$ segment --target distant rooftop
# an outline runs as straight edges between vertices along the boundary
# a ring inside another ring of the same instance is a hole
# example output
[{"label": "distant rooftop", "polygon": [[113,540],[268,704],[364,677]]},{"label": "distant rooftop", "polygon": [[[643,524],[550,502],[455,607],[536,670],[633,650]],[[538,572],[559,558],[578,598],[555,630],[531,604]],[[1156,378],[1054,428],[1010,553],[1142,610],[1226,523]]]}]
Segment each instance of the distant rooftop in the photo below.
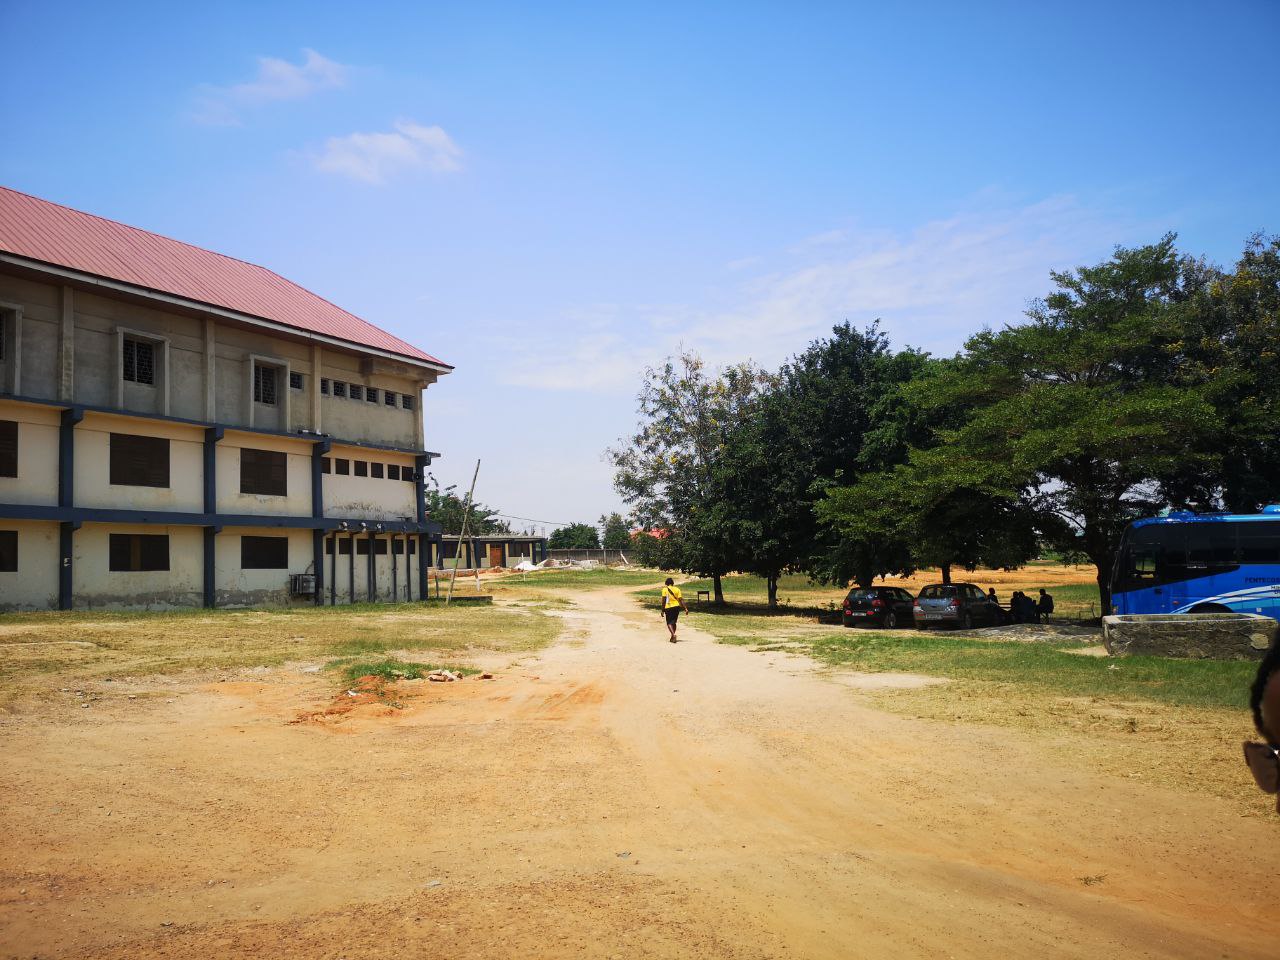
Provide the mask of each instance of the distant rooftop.
[{"label": "distant rooftop", "polygon": [[0,251],[21,257],[264,319],[302,331],[346,342],[356,348],[369,348],[393,354],[414,362],[450,369],[449,365],[267,269],[176,240],[34,197],[0,186]]}]

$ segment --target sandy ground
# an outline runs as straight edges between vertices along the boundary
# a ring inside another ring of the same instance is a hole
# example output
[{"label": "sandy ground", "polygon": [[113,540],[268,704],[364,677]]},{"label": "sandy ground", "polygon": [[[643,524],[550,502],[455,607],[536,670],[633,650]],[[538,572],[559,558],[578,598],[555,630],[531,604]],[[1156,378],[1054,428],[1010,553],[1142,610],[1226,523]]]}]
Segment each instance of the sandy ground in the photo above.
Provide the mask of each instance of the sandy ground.
[{"label": "sandy ground", "polygon": [[334,695],[333,681],[299,667],[242,674],[228,682],[120,685],[84,709],[73,702],[3,719],[0,799],[0,957],[498,958],[503,957],[1273,957],[1280,925],[1273,903],[1280,862],[1280,827],[1221,801],[1100,775],[1014,731],[894,716],[870,707],[856,677],[837,683],[803,659],[713,644],[692,618],[671,646],[655,614],[640,611],[623,588],[580,595],[558,644],[516,665],[494,661],[496,680],[400,685],[387,695],[399,706]]}]

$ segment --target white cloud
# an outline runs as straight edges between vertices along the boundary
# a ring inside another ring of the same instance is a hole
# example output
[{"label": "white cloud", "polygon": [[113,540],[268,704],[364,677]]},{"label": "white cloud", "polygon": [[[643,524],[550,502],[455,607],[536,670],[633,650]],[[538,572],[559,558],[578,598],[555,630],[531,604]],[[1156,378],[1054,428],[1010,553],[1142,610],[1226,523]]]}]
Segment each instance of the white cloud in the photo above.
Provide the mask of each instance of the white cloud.
[{"label": "white cloud", "polygon": [[904,230],[844,228],[821,233],[740,262],[743,269],[702,303],[617,306],[556,317],[554,338],[531,324],[527,336],[505,330],[490,339],[504,382],[545,389],[631,394],[638,388],[638,371],[687,343],[715,365],[750,360],[773,368],[845,319],[862,326],[878,318],[896,346],[914,345],[941,354],[953,353],[975,331],[1020,322],[1029,300],[1050,292],[1049,272],[1103,259],[1115,244],[1150,239],[1163,231],[1158,226],[1126,223],[1065,196],[1017,206],[985,193],[956,214]]},{"label": "white cloud", "polygon": [[321,90],[343,87],[347,82],[349,68],[325,57],[311,49],[304,49],[302,62],[297,64],[271,57],[259,57],[257,75],[252,81],[226,86],[203,85],[198,91],[192,117],[198,122],[211,125],[234,125],[240,122],[239,112],[244,108],[274,101],[301,99]]},{"label": "white cloud", "polygon": [[440,126],[424,126],[408,120],[397,120],[389,132],[353,133],[346,136],[328,138],[323,149],[312,158],[317,169],[374,184],[382,183],[388,176],[405,169],[423,168],[435,173],[445,173],[460,170],[463,152]]}]

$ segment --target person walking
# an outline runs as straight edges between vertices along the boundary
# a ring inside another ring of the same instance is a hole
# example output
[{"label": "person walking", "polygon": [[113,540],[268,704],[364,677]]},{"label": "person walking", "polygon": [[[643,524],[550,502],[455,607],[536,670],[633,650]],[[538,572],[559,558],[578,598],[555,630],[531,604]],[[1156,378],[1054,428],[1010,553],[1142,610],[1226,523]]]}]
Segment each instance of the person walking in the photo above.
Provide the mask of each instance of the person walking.
[{"label": "person walking", "polygon": [[662,599],[662,611],[669,633],[669,639],[671,643],[677,643],[677,621],[681,611],[689,611],[678,587],[674,586],[674,580],[669,577],[666,581],[661,593]]}]

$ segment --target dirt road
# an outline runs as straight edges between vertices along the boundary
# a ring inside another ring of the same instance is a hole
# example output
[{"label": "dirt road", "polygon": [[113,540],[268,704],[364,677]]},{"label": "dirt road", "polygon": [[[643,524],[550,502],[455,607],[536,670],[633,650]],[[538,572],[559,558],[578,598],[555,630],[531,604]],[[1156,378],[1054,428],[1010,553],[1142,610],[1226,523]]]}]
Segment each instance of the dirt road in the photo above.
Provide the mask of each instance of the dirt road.
[{"label": "dirt road", "polygon": [[496,662],[497,680],[416,686],[396,707],[374,704],[334,713],[332,680],[291,668],[201,685],[179,682],[118,691],[87,708],[6,718],[0,790],[0,955],[8,957],[745,957],[1274,957],[1280,922],[1271,900],[1280,866],[1280,829],[1211,798],[1179,794],[1078,769],[1010,731],[912,720],[870,709],[855,690],[825,678],[807,661],[716,645],[689,620],[674,647],[654,614],[641,612],[622,589],[580,595],[558,644],[516,666]]}]

